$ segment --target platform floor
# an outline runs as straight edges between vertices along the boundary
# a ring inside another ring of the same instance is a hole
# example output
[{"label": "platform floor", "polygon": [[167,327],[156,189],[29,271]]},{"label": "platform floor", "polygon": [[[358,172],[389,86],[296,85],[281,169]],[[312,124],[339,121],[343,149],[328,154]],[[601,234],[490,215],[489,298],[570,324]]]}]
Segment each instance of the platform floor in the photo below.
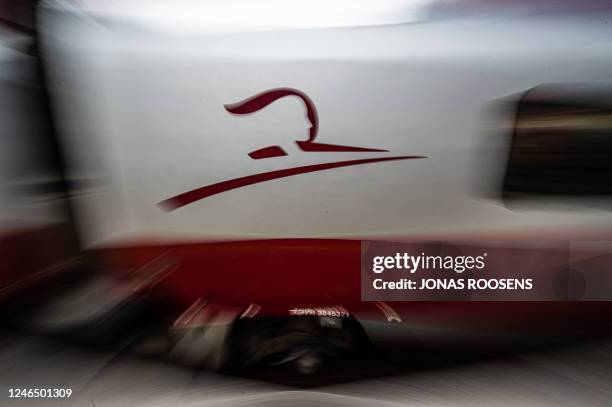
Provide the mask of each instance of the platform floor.
[{"label": "platform floor", "polygon": [[[21,334],[7,334],[0,338],[0,406],[85,406],[90,407],[127,406],[282,406],[517,406],[612,406],[612,341],[600,341],[475,363],[381,377],[353,382],[302,389],[261,381],[217,374],[135,356],[127,352],[98,350]],[[68,400],[48,399],[40,400],[8,399],[9,387],[71,387],[74,395]]]}]

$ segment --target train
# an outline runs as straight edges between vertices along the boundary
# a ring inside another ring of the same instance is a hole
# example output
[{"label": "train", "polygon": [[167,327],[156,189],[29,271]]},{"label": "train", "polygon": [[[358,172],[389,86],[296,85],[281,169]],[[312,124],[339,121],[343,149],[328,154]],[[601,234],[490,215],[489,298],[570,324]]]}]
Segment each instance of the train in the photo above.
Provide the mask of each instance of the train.
[{"label": "train", "polygon": [[[61,216],[52,223],[64,227],[60,237],[48,237],[48,252],[58,256],[32,268],[39,270],[79,257],[86,279],[32,313],[30,324],[43,331],[87,332],[99,338],[98,329],[143,302],[157,304],[156,318],[167,328],[157,354],[184,363],[218,369],[236,365],[295,365],[300,372],[313,373],[328,357],[367,347],[396,360],[443,347],[454,353],[580,338],[609,330],[610,299],[601,293],[585,297],[561,295],[551,301],[466,301],[452,297],[435,300],[364,300],[362,275],[364,243],[405,242],[440,253],[473,247],[496,254],[498,265],[522,255],[521,267],[536,267],[530,261],[544,254],[560,260],[553,272],[604,273],[612,258],[611,227],[612,25],[607,23],[612,11],[606,2],[367,0],[356,2],[255,1],[129,1],[113,2],[47,0],[36,6],[35,40],[45,109],[53,128],[52,147],[37,150],[54,151],[53,167],[63,191]],[[17,250],[16,265],[40,249]],[[36,162],[31,151],[16,159]]]}]

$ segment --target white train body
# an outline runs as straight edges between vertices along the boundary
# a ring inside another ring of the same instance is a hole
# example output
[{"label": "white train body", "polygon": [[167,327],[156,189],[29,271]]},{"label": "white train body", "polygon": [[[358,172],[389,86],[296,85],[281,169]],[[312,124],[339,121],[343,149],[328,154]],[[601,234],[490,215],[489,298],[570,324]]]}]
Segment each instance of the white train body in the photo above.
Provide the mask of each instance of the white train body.
[{"label": "white train body", "polygon": [[[543,83],[612,83],[612,24],[604,24],[604,14],[562,11],[541,14],[485,7],[485,12],[441,15],[439,2],[398,0],[353,2],[331,6],[324,2],[236,1],[228,2],[144,2],[48,1],[40,11],[48,77],[71,172],[96,182],[74,198],[83,240],[90,248],[151,240],[198,241],[304,237],[370,239],[414,238],[431,239],[526,237],[585,236],[612,226],[612,214],[600,206],[535,205],[522,210],[509,207],[488,192],[499,190],[506,163],[512,113],[491,116],[498,100],[515,100],[526,91]],[[385,152],[349,151],[302,151],[295,141],[308,140],[310,124],[300,97],[286,96],[249,115],[230,114],[225,106],[278,87],[296,89],[309,97],[318,110],[318,143],[389,150]],[[308,172],[232,188],[168,211],[157,204],[182,193],[233,179],[292,168],[345,161],[397,156],[422,156],[426,158],[383,161]],[[280,146],[286,155],[254,160],[247,154],[267,146]]]}]

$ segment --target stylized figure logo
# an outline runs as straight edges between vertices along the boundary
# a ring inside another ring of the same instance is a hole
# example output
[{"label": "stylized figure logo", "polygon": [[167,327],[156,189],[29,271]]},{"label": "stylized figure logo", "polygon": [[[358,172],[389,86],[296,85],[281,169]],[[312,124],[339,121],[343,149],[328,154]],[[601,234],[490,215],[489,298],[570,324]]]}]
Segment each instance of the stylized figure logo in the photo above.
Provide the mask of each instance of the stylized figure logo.
[{"label": "stylized figure logo", "polygon": [[[201,187],[178,195],[162,201],[158,205],[164,209],[170,211],[216,194],[254,184],[272,180],[306,173],[342,167],[378,162],[426,158],[425,156],[387,156],[317,164],[283,169],[236,178]],[[302,101],[306,109],[306,115],[311,125],[308,140],[295,140],[299,149],[305,152],[386,152],[389,150],[320,143],[315,141],[319,127],[317,110],[312,100],[302,91],[290,88],[278,88],[263,92],[236,103],[224,105],[225,109],[232,114],[241,115],[253,113],[262,109],[281,98],[291,96],[296,96]],[[282,147],[275,145],[256,150],[248,154],[253,159],[261,159],[288,155]]]},{"label": "stylized figure logo", "polygon": [[[318,131],[318,116],[316,108],[312,100],[304,93],[296,89],[288,88],[280,88],[266,91],[236,103],[224,105],[225,109],[230,113],[240,115],[249,114],[260,110],[279,99],[289,96],[296,96],[303,102],[306,109],[306,115],[311,125],[308,139],[304,141],[296,141],[296,143],[302,151],[311,152],[387,152],[388,150],[319,143],[315,142]],[[249,153],[249,156],[254,159],[260,159],[288,155],[280,146],[270,146]]]}]

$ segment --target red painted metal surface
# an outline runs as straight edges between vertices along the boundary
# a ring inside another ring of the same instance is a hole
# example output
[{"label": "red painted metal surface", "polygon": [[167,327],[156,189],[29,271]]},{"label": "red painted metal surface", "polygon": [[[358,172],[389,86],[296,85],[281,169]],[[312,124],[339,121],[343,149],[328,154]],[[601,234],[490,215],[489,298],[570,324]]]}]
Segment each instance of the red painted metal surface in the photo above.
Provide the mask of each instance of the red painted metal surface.
[{"label": "red painted metal surface", "polygon": [[[360,241],[321,239],[280,239],[266,240],[199,243],[179,245],[148,244],[96,251],[105,268],[134,270],[154,257],[162,255],[178,260],[179,267],[155,288],[156,295],[166,300],[168,305],[179,311],[185,310],[199,298],[204,298],[214,303],[247,308],[252,303],[262,307],[258,315],[289,315],[289,310],[296,307],[342,306],[360,321],[389,321],[374,302],[362,302],[360,296]],[[438,329],[477,332],[501,335],[577,335],[586,330],[605,330],[607,317],[612,309],[612,302],[394,302],[388,303],[401,318],[403,324],[409,327],[431,327],[434,331]]]}]

